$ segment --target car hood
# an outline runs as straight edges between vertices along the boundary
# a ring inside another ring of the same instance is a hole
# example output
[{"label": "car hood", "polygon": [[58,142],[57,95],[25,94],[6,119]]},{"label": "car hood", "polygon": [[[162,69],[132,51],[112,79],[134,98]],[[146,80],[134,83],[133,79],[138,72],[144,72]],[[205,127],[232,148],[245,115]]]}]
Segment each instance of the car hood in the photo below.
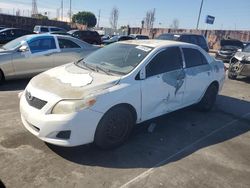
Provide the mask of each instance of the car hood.
[{"label": "car hood", "polygon": [[238,48],[243,48],[244,46],[242,42],[237,40],[221,40],[220,44],[222,48],[223,47],[228,46],[232,46]]},{"label": "car hood", "polygon": [[79,67],[72,63],[51,69],[45,72],[38,75],[31,80],[29,85],[40,90],[51,93],[52,94],[63,99],[81,99],[87,96],[92,94],[96,94],[105,90],[117,84],[120,80],[120,76],[113,76],[90,71]]},{"label": "car hood", "polygon": [[244,60],[250,61],[250,53],[246,52],[237,52],[234,56],[235,58],[241,61]]},{"label": "car hood", "polygon": [[239,49],[241,49],[241,48],[237,46],[225,45],[226,46],[222,46],[220,50],[221,51],[228,51],[235,52]]}]

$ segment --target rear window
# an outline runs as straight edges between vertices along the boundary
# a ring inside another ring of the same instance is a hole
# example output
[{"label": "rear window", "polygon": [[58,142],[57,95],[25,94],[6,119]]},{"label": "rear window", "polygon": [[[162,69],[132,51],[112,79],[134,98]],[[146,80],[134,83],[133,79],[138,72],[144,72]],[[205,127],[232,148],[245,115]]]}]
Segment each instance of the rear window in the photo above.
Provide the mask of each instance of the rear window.
[{"label": "rear window", "polygon": [[166,40],[174,40],[174,38],[175,38],[173,34],[163,34],[161,35],[155,39]]}]

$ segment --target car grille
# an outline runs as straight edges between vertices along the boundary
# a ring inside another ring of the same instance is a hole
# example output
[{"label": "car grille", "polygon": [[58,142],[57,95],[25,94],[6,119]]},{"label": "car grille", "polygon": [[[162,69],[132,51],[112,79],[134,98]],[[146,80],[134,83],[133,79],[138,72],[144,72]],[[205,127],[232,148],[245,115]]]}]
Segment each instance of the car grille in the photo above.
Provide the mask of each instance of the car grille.
[{"label": "car grille", "polygon": [[47,101],[42,100],[35,97],[30,94],[30,92],[26,91],[25,96],[26,100],[30,106],[31,106],[38,109],[42,109],[47,103]]}]

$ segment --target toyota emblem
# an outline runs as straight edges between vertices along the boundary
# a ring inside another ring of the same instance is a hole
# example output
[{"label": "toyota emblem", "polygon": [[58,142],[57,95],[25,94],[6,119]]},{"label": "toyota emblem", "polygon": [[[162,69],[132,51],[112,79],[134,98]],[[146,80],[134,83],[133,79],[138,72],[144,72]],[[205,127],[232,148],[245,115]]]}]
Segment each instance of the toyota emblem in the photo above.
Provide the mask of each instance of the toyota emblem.
[{"label": "toyota emblem", "polygon": [[33,97],[30,92],[27,92],[27,98],[30,102],[33,98]]}]

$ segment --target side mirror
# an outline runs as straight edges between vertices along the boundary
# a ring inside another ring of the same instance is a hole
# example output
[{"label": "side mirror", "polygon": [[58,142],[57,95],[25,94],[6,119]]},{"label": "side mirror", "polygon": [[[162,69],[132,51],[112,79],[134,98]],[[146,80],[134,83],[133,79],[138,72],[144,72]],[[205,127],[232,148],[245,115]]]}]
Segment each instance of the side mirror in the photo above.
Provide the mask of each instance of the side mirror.
[{"label": "side mirror", "polygon": [[20,52],[24,52],[28,51],[28,46],[24,45],[20,47],[18,51]]},{"label": "side mirror", "polygon": [[242,49],[238,49],[237,52],[242,52]]}]

